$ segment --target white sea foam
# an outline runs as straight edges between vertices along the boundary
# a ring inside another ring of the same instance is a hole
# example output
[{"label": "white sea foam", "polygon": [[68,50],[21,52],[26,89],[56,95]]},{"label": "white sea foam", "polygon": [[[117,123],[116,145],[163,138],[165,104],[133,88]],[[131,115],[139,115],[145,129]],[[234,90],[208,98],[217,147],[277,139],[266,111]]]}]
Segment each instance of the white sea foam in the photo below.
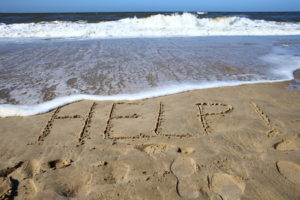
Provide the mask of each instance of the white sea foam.
[{"label": "white sea foam", "polygon": [[272,53],[269,54],[261,57],[261,59],[273,65],[273,68],[269,71],[272,73],[281,76],[282,78],[289,79],[293,79],[293,72],[298,69],[300,69],[300,56],[298,55],[294,55],[293,51],[282,48],[280,48],[276,47],[275,49],[274,47]]},{"label": "white sea foam", "polygon": [[60,37],[69,38],[120,38],[143,37],[163,37],[186,36],[213,36],[236,35],[300,35],[300,23],[280,22],[260,20],[252,20],[248,18],[235,16],[231,17],[207,18],[197,18],[197,14],[186,13],[181,14],[165,15],[159,14],[144,18],[127,18],[116,21],[112,21],[95,23],[86,23],[81,21],[75,22],[58,21],[37,23],[9,24],[0,24],[0,38],[41,38],[56,38]]},{"label": "white sea foam", "polygon": [[189,84],[173,85],[165,87],[161,87],[147,91],[139,93],[133,94],[121,94],[109,96],[95,95],[88,95],[84,94],[74,95],[56,98],[50,101],[35,105],[30,106],[22,105],[0,104],[0,117],[23,116],[29,116],[44,113],[61,106],[71,103],[83,100],[106,101],[110,100],[113,101],[117,101],[136,100],[149,98],[179,93],[181,92],[199,89],[214,88],[218,87],[231,86],[235,86],[245,84],[252,84],[262,82],[278,82],[276,81],[219,81],[217,82],[206,83],[200,84]]}]

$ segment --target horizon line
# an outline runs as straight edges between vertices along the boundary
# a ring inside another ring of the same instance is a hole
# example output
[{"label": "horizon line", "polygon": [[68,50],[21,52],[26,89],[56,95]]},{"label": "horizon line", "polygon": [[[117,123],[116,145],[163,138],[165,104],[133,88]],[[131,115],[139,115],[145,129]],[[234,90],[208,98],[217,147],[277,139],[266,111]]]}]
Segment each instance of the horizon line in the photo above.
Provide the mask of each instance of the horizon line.
[{"label": "horizon line", "polygon": [[191,11],[68,11],[59,11],[51,12],[53,11],[47,12],[1,12],[0,10],[0,14],[54,14],[61,13],[59,14],[86,13],[174,13],[195,12],[216,13],[256,13],[286,13],[288,12],[293,13],[300,12],[300,10],[298,11],[202,11],[204,10],[193,11],[189,10]]}]

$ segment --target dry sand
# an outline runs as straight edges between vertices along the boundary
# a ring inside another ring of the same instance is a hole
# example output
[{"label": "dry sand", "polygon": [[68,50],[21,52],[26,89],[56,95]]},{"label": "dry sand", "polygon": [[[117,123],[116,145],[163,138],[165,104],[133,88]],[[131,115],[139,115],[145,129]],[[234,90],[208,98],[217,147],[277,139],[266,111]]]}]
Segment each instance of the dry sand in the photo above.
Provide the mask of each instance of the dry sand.
[{"label": "dry sand", "polygon": [[0,118],[0,199],[81,199],[119,199],[134,200],[147,199],[164,200],[188,199],[215,200],[260,199],[265,200],[300,199],[300,91],[286,90],[287,82],[280,83],[259,84],[191,91],[173,95],[131,102],[120,102],[102,101],[98,102],[86,101],[74,103],[44,114],[30,117],[18,117]]}]

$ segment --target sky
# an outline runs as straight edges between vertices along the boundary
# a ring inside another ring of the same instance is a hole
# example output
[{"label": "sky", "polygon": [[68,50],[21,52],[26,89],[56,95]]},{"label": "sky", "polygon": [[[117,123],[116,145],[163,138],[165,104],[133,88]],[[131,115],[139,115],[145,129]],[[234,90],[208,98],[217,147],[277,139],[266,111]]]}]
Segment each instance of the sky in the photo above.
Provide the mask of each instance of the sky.
[{"label": "sky", "polygon": [[129,11],[127,12],[140,11],[300,11],[300,0],[0,0],[0,13],[15,12],[122,12]]}]

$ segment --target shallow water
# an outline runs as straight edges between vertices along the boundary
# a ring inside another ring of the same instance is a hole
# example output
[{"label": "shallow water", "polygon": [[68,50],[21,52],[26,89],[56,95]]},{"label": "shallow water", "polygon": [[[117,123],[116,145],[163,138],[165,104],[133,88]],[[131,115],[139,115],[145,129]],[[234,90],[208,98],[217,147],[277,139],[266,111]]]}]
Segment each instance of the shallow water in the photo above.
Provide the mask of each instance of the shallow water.
[{"label": "shallow water", "polygon": [[199,37],[177,38],[143,38],[127,39],[65,40],[61,39],[41,40],[1,40],[0,45],[0,103],[31,105],[44,102],[59,97],[77,94],[109,95],[141,93],[159,89],[161,94],[168,93],[172,90],[188,85],[195,85],[199,88],[222,86],[248,82],[292,79],[294,70],[300,67],[300,36],[268,37],[255,37]]}]

